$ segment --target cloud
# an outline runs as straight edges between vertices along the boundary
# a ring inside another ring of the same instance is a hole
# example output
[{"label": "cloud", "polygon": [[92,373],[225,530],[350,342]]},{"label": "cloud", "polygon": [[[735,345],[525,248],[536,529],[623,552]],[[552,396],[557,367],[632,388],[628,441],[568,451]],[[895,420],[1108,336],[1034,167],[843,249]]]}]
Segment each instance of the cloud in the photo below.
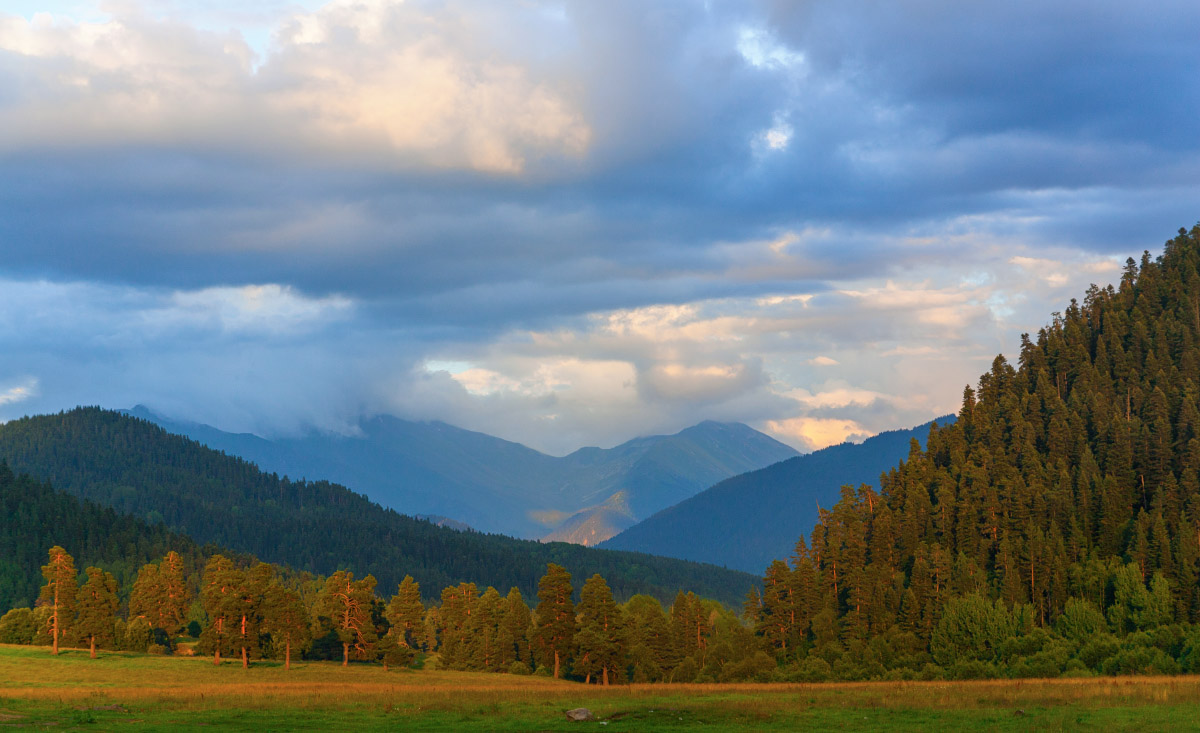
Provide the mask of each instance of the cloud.
[{"label": "cloud", "polygon": [[491,5],[452,0],[233,3],[157,0],[88,10],[50,0],[45,14],[0,17],[0,379],[37,375],[36,394],[0,405],[0,417],[85,403],[149,403],[178,416],[267,433],[317,427],[346,432],[359,416],[381,411],[446,420],[558,452],[711,419],[743,420],[803,447],[922,421],[955,408],[963,386],[1091,283],[1115,279],[1123,260],[1195,221],[1200,148],[1190,116],[1200,99],[1196,4],[1053,3],[868,5],[856,2],[534,2]]},{"label": "cloud", "polygon": [[0,406],[8,405],[22,402],[38,395],[38,379],[29,377],[22,380],[14,386],[9,387],[0,391]]},{"label": "cloud", "polygon": [[293,16],[277,30],[270,55],[257,67],[253,52],[239,34],[206,32],[175,21],[154,19],[137,10],[120,9],[108,21],[78,22],[41,13],[30,18],[0,15],[0,49],[9,61],[0,70],[18,91],[0,110],[4,146],[11,150],[123,144],[197,145],[248,152],[266,150],[280,156],[336,155],[359,163],[403,168],[464,169],[503,174],[521,173],[530,159],[548,155],[579,157],[588,149],[590,132],[579,112],[551,83],[534,78],[519,62],[502,58],[481,38],[466,34],[453,13],[440,24],[411,4],[387,1],[337,0],[314,11]]}]

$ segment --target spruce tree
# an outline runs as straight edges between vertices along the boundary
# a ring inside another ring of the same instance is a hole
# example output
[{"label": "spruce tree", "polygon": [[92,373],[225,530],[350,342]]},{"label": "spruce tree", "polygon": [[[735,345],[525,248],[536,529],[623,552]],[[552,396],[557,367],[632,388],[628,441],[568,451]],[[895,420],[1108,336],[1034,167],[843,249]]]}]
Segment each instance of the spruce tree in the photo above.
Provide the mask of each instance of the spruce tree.
[{"label": "spruce tree", "polygon": [[425,608],[421,600],[419,584],[410,575],[406,575],[398,587],[397,593],[389,602],[385,615],[391,627],[391,633],[396,635],[396,642],[409,647],[416,647],[418,634],[422,631]]}]

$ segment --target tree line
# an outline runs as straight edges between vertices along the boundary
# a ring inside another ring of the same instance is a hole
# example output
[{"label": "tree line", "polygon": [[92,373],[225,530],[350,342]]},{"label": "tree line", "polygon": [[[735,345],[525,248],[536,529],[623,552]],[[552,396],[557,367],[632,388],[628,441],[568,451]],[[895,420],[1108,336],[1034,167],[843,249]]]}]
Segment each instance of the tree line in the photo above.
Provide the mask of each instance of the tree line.
[{"label": "tree line", "polygon": [[605,685],[632,681],[768,679],[776,664],[755,645],[752,631],[736,616],[718,603],[680,592],[668,611],[652,596],[638,595],[618,605],[605,579],[597,573],[583,583],[577,600],[570,572],[551,562],[537,587],[537,604],[532,610],[516,586],[503,596],[493,587],[480,591],[473,582],[445,587],[438,603],[424,603],[418,582],[406,575],[390,598],[378,597],[376,578],[341,570],[327,577],[287,574],[264,562],[237,563],[221,554],[210,556],[199,574],[187,574],[184,559],[175,551],[140,569],[123,605],[114,575],[94,566],[78,574],[73,557],[60,546],[53,546],[42,569],[43,584],[35,608],[13,608],[0,619],[0,643],[44,644],[57,654],[61,645],[82,646],[95,658],[97,649],[117,649],[164,654],[173,652],[182,634],[195,638],[194,652],[211,656],[216,665],[232,657],[244,667],[264,658],[281,659],[289,669],[293,657],[379,663],[385,668],[411,666],[421,656],[436,652],[442,668],[571,678]]}]

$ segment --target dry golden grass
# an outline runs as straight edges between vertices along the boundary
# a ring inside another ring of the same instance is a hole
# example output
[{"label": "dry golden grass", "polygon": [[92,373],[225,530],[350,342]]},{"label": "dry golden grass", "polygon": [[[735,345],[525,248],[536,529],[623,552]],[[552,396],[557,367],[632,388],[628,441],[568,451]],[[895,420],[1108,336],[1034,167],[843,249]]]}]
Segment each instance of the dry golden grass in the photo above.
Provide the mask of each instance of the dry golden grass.
[{"label": "dry golden grass", "polygon": [[0,703],[23,701],[30,705],[90,706],[117,703],[144,710],[209,713],[216,711],[313,711],[353,710],[402,715],[414,721],[438,715],[456,720],[487,720],[489,715],[552,717],[559,711],[582,704],[615,720],[634,711],[672,706],[700,715],[719,715],[745,726],[755,721],[771,721],[770,728],[789,729],[782,721],[800,721],[804,715],[834,717],[856,711],[884,722],[905,714],[952,720],[1029,710],[1049,711],[1057,725],[1075,711],[1110,710],[1136,722],[1145,711],[1168,710],[1175,720],[1200,705],[1200,677],[1133,677],[1086,679],[790,684],[668,684],[601,687],[537,677],[425,670],[383,671],[380,666],[297,662],[289,672],[276,663],[261,662],[244,671],[234,660],[215,667],[209,658],[105,653],[93,661],[85,651],[68,650],[56,658],[43,648],[0,646]]}]

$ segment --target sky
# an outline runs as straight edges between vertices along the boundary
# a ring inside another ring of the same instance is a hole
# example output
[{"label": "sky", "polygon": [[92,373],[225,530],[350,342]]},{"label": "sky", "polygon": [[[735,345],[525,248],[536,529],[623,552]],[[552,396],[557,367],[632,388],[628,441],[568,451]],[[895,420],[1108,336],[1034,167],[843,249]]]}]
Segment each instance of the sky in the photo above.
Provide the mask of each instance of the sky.
[{"label": "sky", "polygon": [[1200,3],[1018,0],[1003,3],[743,0],[739,2],[316,0],[6,0],[0,8],[0,420],[93,404],[117,409],[142,403],[167,416],[273,437],[317,430],[353,434],[360,419],[377,414],[451,422],[555,453],[681,429],[702,420],[742,421],[804,451],[916,424],[957,409],[964,387],[1093,284],[1114,283],[1126,258],[1152,251],[1200,216]]}]

